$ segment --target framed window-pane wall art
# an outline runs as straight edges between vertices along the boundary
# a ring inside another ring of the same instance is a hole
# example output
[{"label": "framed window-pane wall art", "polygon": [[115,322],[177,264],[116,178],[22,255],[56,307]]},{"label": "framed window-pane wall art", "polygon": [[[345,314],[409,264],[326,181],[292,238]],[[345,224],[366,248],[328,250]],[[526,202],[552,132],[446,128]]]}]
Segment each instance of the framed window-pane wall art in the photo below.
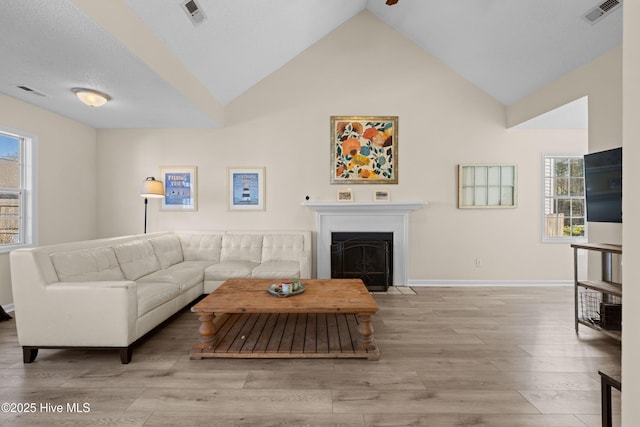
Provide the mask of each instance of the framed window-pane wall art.
[{"label": "framed window-pane wall art", "polygon": [[517,204],[517,169],[516,165],[510,164],[460,164],[458,168],[458,208],[515,208]]}]

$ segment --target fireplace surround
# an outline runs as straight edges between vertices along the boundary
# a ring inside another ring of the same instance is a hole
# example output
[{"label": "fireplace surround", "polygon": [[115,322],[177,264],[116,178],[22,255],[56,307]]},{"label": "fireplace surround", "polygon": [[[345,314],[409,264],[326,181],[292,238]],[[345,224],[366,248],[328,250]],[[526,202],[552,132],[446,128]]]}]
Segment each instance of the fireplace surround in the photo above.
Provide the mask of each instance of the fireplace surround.
[{"label": "fireplace surround", "polygon": [[383,203],[373,202],[369,203],[349,202],[304,202],[303,205],[316,212],[317,220],[316,253],[317,278],[331,278],[331,249],[333,232],[387,232],[393,234],[393,270],[392,284],[398,286],[406,286],[408,281],[409,219],[409,213],[424,206],[426,202],[393,202]]}]

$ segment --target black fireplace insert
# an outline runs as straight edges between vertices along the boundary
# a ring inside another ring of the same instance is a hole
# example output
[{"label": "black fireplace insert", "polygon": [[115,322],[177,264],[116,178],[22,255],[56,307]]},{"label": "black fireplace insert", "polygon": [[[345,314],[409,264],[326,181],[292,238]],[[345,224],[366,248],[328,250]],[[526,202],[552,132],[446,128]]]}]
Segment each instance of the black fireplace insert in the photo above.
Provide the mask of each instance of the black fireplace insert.
[{"label": "black fireplace insert", "polygon": [[387,291],[392,284],[393,274],[393,232],[333,232],[331,248],[331,278],[361,278],[369,291]]}]

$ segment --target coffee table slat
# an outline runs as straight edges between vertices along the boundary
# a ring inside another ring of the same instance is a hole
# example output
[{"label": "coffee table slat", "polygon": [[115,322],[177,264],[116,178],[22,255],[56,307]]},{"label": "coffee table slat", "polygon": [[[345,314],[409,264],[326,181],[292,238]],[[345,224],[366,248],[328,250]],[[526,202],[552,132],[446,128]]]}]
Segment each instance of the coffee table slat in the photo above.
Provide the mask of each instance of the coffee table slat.
[{"label": "coffee table slat", "polygon": [[317,317],[320,315],[307,315],[307,322],[305,331],[303,351],[305,353],[316,353],[316,346],[317,338],[316,340],[317,328]]},{"label": "coffee table slat", "polygon": [[291,350],[292,353],[303,353],[304,351],[305,337],[307,325],[308,315],[305,313],[301,313],[297,315],[297,321],[295,327],[295,331],[293,335],[293,340]]},{"label": "coffee table slat", "polygon": [[327,314],[317,314],[317,322],[316,343],[317,353],[329,353],[329,342],[327,324]]},{"label": "coffee table slat", "polygon": [[294,313],[290,313],[288,316],[286,325],[283,331],[282,336],[280,342],[279,352],[290,353],[292,348],[293,342],[293,337],[297,322],[297,318],[298,314]]},{"label": "coffee table slat", "polygon": [[223,352],[228,352],[233,342],[247,319],[247,317],[236,314],[230,316],[221,331],[216,333],[216,335],[219,339],[216,347],[216,351]]},{"label": "coffee table slat", "polygon": [[267,318],[263,329],[257,340],[253,353],[265,353],[274,331],[279,315],[271,313],[272,314],[264,314],[260,316]]},{"label": "coffee table slat", "polygon": [[349,329],[347,321],[347,315],[336,315],[337,323],[337,329],[340,345],[340,349],[341,353],[353,353],[354,349],[352,345],[351,335]]}]

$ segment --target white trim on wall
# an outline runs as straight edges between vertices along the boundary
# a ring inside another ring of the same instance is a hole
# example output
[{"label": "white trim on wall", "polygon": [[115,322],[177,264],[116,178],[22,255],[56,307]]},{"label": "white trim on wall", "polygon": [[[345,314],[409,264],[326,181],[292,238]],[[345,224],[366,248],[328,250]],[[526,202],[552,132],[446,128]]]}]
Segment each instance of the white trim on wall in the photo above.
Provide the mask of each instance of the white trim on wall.
[{"label": "white trim on wall", "polygon": [[487,286],[510,287],[539,286],[571,286],[575,283],[571,280],[409,280],[407,285],[418,287],[478,287]]}]

